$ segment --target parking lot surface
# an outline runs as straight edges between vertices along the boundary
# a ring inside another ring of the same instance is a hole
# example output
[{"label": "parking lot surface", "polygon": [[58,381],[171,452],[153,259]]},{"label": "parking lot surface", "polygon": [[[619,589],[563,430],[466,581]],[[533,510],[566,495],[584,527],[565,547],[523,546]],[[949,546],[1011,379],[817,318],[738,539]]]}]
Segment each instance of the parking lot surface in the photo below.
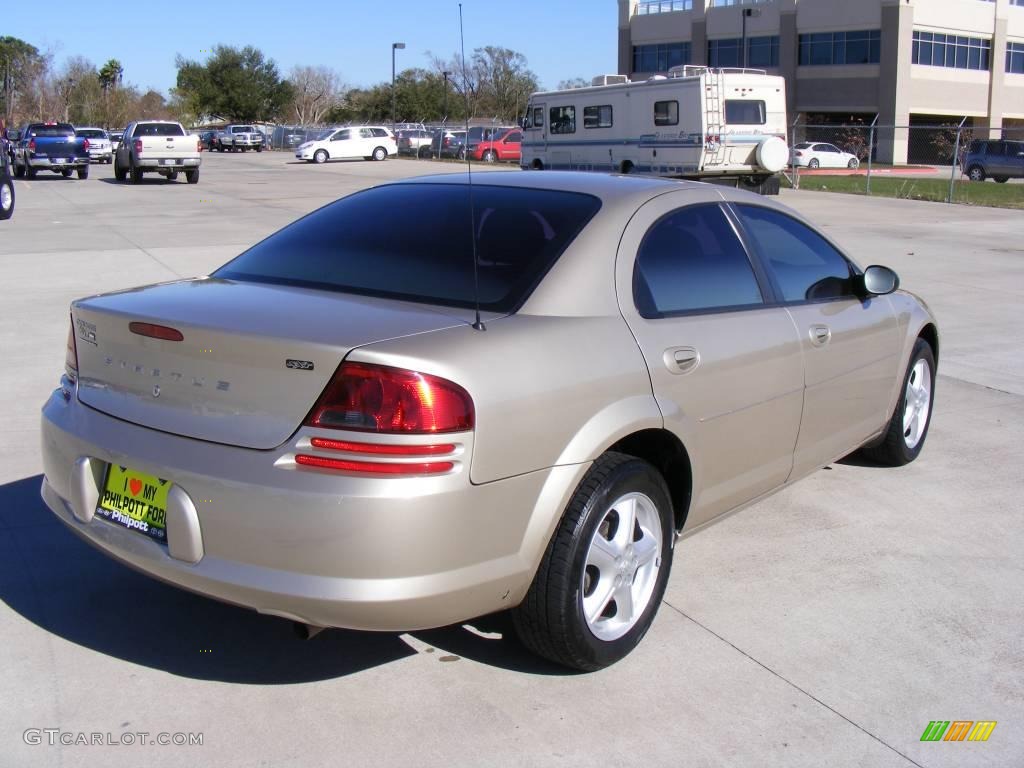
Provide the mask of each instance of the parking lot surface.
[{"label": "parking lot surface", "polygon": [[[70,300],[86,294],[205,273],[296,217],[340,196],[385,180],[436,171],[459,172],[462,166],[409,160],[298,165],[285,153],[206,156],[197,187],[153,177],[138,187],[114,182],[109,166],[95,166],[87,182],[46,176],[18,184],[15,218],[0,224],[0,341],[0,631],[6,654],[0,670],[0,766],[338,766],[865,766],[1015,766],[1024,754],[1024,534],[1020,496],[1024,481],[1024,315],[1024,230],[1019,212],[791,191],[781,198],[832,234],[863,265],[880,262],[897,269],[906,288],[924,295],[939,319],[942,334],[934,422],[921,459],[899,470],[844,460],[784,491],[680,542],[665,601],[648,637],[626,661],[594,675],[568,675],[521,650],[501,615],[467,625],[402,635],[330,631],[300,642],[287,622],[191,595],[136,574],[98,554],[65,530],[39,500],[38,410],[62,372]],[[987,743],[920,742],[932,720],[998,721]],[[25,743],[27,728],[102,735],[105,742],[145,731],[133,744],[55,746]],[[203,745],[147,745],[160,733],[202,733]],[[396,209],[381,227],[402,226]]]}]

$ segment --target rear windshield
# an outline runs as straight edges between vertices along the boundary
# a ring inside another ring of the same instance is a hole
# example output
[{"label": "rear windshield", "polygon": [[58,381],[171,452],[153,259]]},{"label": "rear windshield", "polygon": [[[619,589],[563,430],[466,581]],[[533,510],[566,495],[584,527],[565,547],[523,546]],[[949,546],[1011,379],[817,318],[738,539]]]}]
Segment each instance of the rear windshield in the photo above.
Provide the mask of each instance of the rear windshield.
[{"label": "rear windshield", "polygon": [[180,124],[171,123],[140,123],[134,128],[133,137],[146,136],[181,136],[185,134]]},{"label": "rear windshield", "polygon": [[[476,236],[480,307],[486,311],[515,312],[577,234],[600,208],[600,200],[590,195],[566,192],[474,185],[471,192],[475,221],[471,229],[469,188],[464,185],[436,184],[402,184],[372,188],[325,206],[257,244],[215,273],[217,278],[300,286],[456,307],[474,306],[473,230]],[[401,213],[402,227],[391,226],[397,211]]]},{"label": "rear windshield", "polygon": [[77,129],[76,132],[77,136],[92,139],[102,139],[106,138],[106,134],[101,129]]},{"label": "rear windshield", "polygon": [[255,132],[254,128],[250,126],[236,126],[231,128],[232,133],[246,133]]},{"label": "rear windshield", "polygon": [[29,126],[26,132],[29,137],[58,137],[75,136],[75,131],[71,124],[59,124],[49,125],[37,124]]}]

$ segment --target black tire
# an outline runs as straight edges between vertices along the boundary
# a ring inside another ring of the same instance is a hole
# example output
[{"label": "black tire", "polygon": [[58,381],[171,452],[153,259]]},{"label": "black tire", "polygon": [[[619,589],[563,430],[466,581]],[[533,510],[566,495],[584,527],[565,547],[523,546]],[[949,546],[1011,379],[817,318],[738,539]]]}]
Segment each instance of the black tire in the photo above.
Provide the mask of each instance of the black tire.
[{"label": "black tire", "polygon": [[968,168],[968,176],[971,181],[976,181],[980,182],[986,180],[986,174],[983,168],[977,164]]},{"label": "black tire", "polygon": [[185,171],[186,180],[188,184],[197,184],[199,180],[200,171],[199,167],[194,169],[188,170]]},{"label": "black tire", "polygon": [[[933,350],[926,340],[918,338],[913,349],[902,384],[900,396],[893,415],[882,438],[874,444],[863,448],[864,455],[877,462],[891,466],[902,466],[915,460],[920,453],[926,440],[933,410],[936,378],[936,366]],[[931,386],[928,401],[928,412],[925,424],[919,438],[913,446],[908,446],[904,428],[904,417],[907,407],[908,386],[917,363],[923,360],[929,369]]]},{"label": "black tire", "polygon": [[178,171],[172,171],[166,175],[166,181],[173,182],[177,180],[179,174]]},{"label": "black tire", "polygon": [[326,163],[329,158],[329,155],[326,150],[320,149],[315,152],[313,157],[313,161],[318,164]]},{"label": "black tire", "polygon": [[113,170],[116,181],[123,181],[127,178],[127,173],[120,165],[115,159],[113,165]]},{"label": "black tire", "polygon": [[1002,184],[1007,182],[1009,177],[1007,176],[993,176],[994,181],[998,183]]},{"label": "black tire", "polygon": [[8,178],[0,180],[0,220],[6,220],[11,218],[13,214],[15,206],[15,192],[13,182]]},{"label": "black tire", "polygon": [[420,147],[417,152],[418,158],[423,159],[429,159],[431,155],[431,151],[429,147]]},{"label": "black tire", "polygon": [[26,174],[26,170],[25,166],[14,164],[14,174],[15,178],[24,178]]},{"label": "black tire", "polygon": [[26,164],[24,171],[25,177],[27,179],[35,179],[38,170]]},{"label": "black tire", "polygon": [[624,175],[629,174],[633,171],[634,167],[633,162],[626,160],[628,161],[623,161],[620,165],[619,172]]},{"label": "black tire", "polygon": [[89,166],[84,166],[77,169],[77,178],[80,180],[84,180],[88,179],[89,175]]},{"label": "black tire", "polygon": [[137,168],[131,160],[129,162],[129,176],[132,184],[140,184],[143,178],[143,174],[142,170]]},{"label": "black tire", "polygon": [[818,169],[820,166],[820,161],[816,158],[812,158],[808,163],[808,169]]},{"label": "black tire", "polygon": [[255,148],[255,149],[258,153],[263,151],[263,146],[261,145],[256,147]]},{"label": "black tire", "polygon": [[383,147],[379,146],[374,149],[371,157],[375,161],[382,161],[387,159],[388,155],[387,150]]},{"label": "black tire", "polygon": [[62,177],[65,178],[71,178],[73,171],[72,169],[64,169],[60,171]]},{"label": "black tire", "polygon": [[[647,462],[627,455],[609,452],[600,457],[589,470],[574,494],[550,542],[524,601],[511,612],[515,628],[523,644],[535,653],[559,664],[579,670],[592,671],[611,665],[626,656],[642,639],[652,622],[662,599],[672,562],[672,545],[675,534],[670,496],[662,476]],[[656,507],[662,530],[660,563],[647,604],[628,632],[615,640],[601,640],[589,627],[583,613],[584,576],[588,551],[597,530],[614,502],[632,491],[644,494]]]}]

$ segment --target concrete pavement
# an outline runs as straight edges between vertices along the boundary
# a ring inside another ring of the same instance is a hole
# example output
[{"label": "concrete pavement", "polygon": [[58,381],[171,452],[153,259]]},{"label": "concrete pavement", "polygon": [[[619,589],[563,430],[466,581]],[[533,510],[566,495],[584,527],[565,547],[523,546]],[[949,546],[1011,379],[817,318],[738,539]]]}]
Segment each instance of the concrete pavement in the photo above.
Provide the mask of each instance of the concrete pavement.
[{"label": "concrete pavement", "polygon": [[[64,529],[39,500],[38,408],[60,377],[70,299],[84,294],[207,272],[262,237],[322,203],[382,180],[458,166],[404,160],[299,166],[282,153],[206,156],[199,186],[153,180],[138,187],[113,183],[109,167],[95,166],[88,181],[43,178],[19,184],[16,217],[0,226],[0,342],[6,364],[0,371],[0,626],[6,654],[0,669],[0,766],[144,765],[689,766],[1012,766],[1024,755],[1024,528],[1019,497],[1024,480],[1024,365],[1019,356],[1024,267],[1020,212],[789,191],[782,199],[822,225],[862,263],[885,263],[899,270],[904,286],[925,296],[940,320],[942,344],[934,422],[922,458],[906,468],[887,469],[845,461],[680,543],[665,602],[648,637],[624,663],[594,675],[568,675],[522,651],[500,615],[459,627],[401,635],[329,631],[305,643],[294,639],[288,623],[176,590],[129,571],[95,552]],[[24,743],[29,728],[105,734],[202,732],[203,746],[49,746]],[[999,723],[986,743],[921,743],[919,738],[930,720],[995,720]]]}]

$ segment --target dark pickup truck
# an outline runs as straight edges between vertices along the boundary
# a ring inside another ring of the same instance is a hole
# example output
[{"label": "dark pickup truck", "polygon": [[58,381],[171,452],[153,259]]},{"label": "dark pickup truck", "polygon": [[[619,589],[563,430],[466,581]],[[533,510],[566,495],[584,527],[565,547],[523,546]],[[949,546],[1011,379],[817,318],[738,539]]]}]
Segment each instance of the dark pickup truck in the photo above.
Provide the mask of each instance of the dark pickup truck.
[{"label": "dark pickup truck", "polygon": [[38,171],[46,170],[61,174],[67,179],[73,172],[77,172],[78,179],[88,179],[90,157],[88,149],[89,145],[88,139],[77,137],[73,125],[66,123],[47,122],[49,123],[29,123],[20,130],[19,139],[14,148],[14,175],[18,178],[34,178]]}]

